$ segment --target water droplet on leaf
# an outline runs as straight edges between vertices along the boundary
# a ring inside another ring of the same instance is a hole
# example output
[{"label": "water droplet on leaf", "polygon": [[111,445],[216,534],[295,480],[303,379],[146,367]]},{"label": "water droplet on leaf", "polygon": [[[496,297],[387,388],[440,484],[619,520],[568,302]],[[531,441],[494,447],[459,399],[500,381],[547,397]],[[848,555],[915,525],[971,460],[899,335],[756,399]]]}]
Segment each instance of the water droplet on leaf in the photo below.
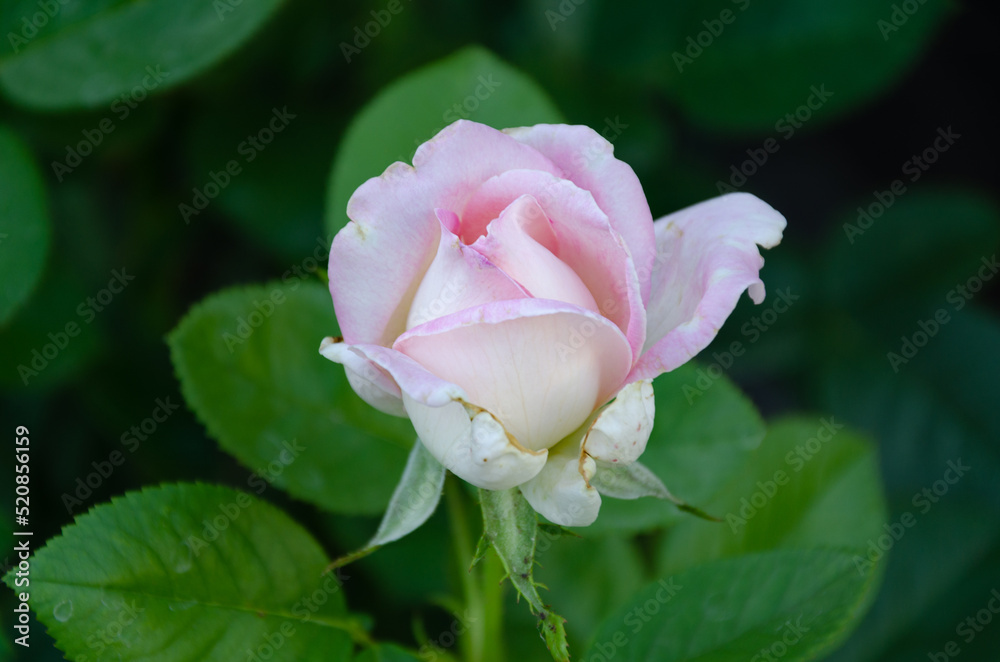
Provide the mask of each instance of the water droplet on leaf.
[{"label": "water droplet on leaf", "polygon": [[192,566],[192,560],[190,551],[186,551],[174,564],[174,571],[178,574],[182,574],[188,572]]},{"label": "water droplet on leaf", "polygon": [[73,603],[68,599],[57,604],[53,609],[53,617],[60,622],[66,622],[73,616]]},{"label": "water droplet on leaf", "polygon": [[175,612],[183,611],[189,609],[197,604],[197,601],[193,600],[177,602],[172,602],[168,604],[168,610]]}]

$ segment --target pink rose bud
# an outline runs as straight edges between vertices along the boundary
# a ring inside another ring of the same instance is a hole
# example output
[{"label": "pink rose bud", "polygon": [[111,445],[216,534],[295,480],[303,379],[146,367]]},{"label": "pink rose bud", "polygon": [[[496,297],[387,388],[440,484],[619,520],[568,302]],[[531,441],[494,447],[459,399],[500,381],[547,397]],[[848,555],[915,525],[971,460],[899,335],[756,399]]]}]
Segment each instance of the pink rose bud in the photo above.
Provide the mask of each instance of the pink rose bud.
[{"label": "pink rose bud", "polygon": [[334,238],[329,261],[330,289],[344,339],[324,339],[320,353],[345,366],[350,383],[361,398],[382,411],[410,418],[422,443],[447,469],[476,486],[497,491],[517,486],[536,510],[555,523],[582,527],[595,521],[601,497],[590,483],[599,462],[631,463],[644,451],[654,419],[652,379],[683,364],[709,344],[746,289],[757,304],[764,299],[759,248],[779,244],[786,220],[766,203],[747,193],[726,194],[654,221],[633,169],[614,157],[611,143],[584,126],[542,125],[498,131],[475,122],[457,121],[418,148],[411,166],[398,162],[357,189],[347,205],[348,223]]}]

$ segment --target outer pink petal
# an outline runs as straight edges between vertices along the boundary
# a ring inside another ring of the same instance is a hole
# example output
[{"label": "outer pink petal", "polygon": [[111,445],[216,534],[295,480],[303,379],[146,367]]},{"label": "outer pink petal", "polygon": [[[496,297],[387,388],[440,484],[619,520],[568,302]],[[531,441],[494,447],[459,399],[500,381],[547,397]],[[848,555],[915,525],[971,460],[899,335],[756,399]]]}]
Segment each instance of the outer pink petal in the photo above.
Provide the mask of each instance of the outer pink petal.
[{"label": "outer pink petal", "polygon": [[523,447],[535,450],[546,449],[583,424],[587,417],[617,391],[631,364],[631,352],[621,331],[605,318],[567,303],[538,299],[525,299],[495,303],[455,314],[409,330],[393,346],[441,378],[461,387],[468,395],[466,402],[491,412]]},{"label": "outer pink petal", "polygon": [[[460,241],[442,221],[441,235],[437,254],[422,280],[412,302],[407,321],[407,329],[450,314],[496,301],[522,298],[529,296],[517,283],[480,253]],[[440,211],[443,216],[454,215],[449,212]]]},{"label": "outer pink petal", "polygon": [[756,245],[769,248],[780,243],[786,222],[783,216],[755,196],[745,193],[732,193],[694,205],[656,221],[657,256],[647,314],[648,322],[645,351],[626,382],[652,378],[680,366],[708,345],[735,307],[741,294],[746,289],[756,304],[763,301],[765,293],[759,272],[764,262]]},{"label": "outer pink petal", "polygon": [[347,214],[351,221],[334,239],[329,261],[330,289],[341,328],[347,342],[389,345],[405,328],[407,313],[418,284],[436,252],[440,226],[435,209],[462,209],[466,199],[484,181],[495,174],[514,168],[536,169],[558,175],[560,170],[537,151],[490,127],[466,121],[457,121],[417,148],[413,167],[400,163],[393,164],[379,177],[370,179],[355,191],[348,203]]},{"label": "outer pink petal", "polygon": [[646,320],[637,273],[623,239],[612,227],[606,215],[597,205],[592,195],[569,181],[541,172],[526,170],[510,170],[486,181],[467,202],[462,215],[464,233],[469,223],[477,224],[488,218],[496,218],[508,205],[523,195],[530,195],[537,201],[551,221],[558,243],[557,257],[572,268],[591,292],[602,315],[615,322],[626,335],[633,350],[633,363],[638,359],[646,333]]},{"label": "outer pink petal", "polygon": [[[394,350],[376,345],[349,345],[331,338],[325,338],[320,348],[321,354],[333,361],[344,364],[349,375],[353,372],[371,379],[360,391],[353,380],[352,385],[362,398],[375,405],[385,398],[394,397],[411,420],[424,446],[449,470],[475,485],[488,489],[506,489],[525,482],[537,474],[545,464],[547,453],[530,451],[513,442],[508,433],[490,412],[467,406],[468,398],[460,387],[437,377],[408,357]],[[381,375],[399,385],[393,389],[375,375]]]},{"label": "outer pink petal", "polygon": [[402,402],[400,388],[389,374],[375,363],[366,358],[363,353],[331,337],[327,337],[321,342],[320,353],[327,358],[344,366],[348,382],[357,395],[368,404],[385,413],[401,417],[408,417]]},{"label": "outer pink petal", "polygon": [[[320,347],[320,353],[325,357],[363,375],[373,375],[370,371],[366,372],[366,366],[370,364],[391,377],[396,386],[395,390],[385,382],[376,382],[377,386],[388,394],[394,394],[398,399],[404,392],[413,400],[431,407],[441,407],[455,400],[467,400],[467,396],[461,387],[438,377],[409,357],[395,350],[372,344],[348,344],[338,339],[325,338]],[[370,402],[371,393],[358,392],[359,396]]]},{"label": "outer pink petal", "polygon": [[651,213],[639,180],[630,166],[614,157],[612,144],[592,129],[586,126],[540,125],[528,127],[505,129],[508,134],[541,152],[563,171],[565,177],[591,193],[599,206],[609,218],[612,226],[624,239],[631,253],[639,278],[643,303],[648,301],[650,289],[649,283],[654,256],[654,240]]}]

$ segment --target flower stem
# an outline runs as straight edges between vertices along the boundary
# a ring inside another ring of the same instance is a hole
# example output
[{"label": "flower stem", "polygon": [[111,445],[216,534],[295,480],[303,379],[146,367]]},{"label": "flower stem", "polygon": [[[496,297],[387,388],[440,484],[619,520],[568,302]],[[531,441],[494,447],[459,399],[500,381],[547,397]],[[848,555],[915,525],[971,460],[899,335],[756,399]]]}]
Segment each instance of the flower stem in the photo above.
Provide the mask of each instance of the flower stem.
[{"label": "flower stem", "polygon": [[475,568],[468,568],[474,556],[471,533],[465,506],[466,496],[459,481],[449,476],[445,491],[448,510],[452,526],[452,541],[465,601],[464,625],[468,635],[462,639],[465,660],[469,662],[500,662],[504,659],[502,643],[503,589],[501,583],[503,570],[498,557],[490,552]]},{"label": "flower stem", "polygon": [[484,636],[487,647],[488,660],[502,661],[506,659],[503,643],[503,614],[504,604],[503,600],[504,588],[502,583],[505,573],[501,560],[497,554],[490,550],[480,564],[482,569],[484,604]]}]

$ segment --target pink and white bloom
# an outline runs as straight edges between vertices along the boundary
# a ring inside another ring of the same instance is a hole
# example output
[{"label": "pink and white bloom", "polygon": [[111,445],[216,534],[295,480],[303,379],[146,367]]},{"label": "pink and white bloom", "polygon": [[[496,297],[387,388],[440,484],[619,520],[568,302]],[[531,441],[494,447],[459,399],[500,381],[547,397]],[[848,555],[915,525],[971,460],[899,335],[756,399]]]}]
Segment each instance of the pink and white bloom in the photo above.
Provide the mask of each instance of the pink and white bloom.
[{"label": "pink and white bloom", "polygon": [[334,238],[329,261],[330,288],[343,339],[324,338],[320,353],[343,366],[357,395],[381,411],[410,418],[422,443],[447,469],[476,486],[497,491],[518,486],[532,506],[551,521],[568,526],[588,526],[597,517],[601,497],[590,481],[601,466],[634,462],[644,451],[654,420],[652,379],[685,363],[709,344],[746,289],[757,304],[765,298],[758,245],[769,249],[780,242],[786,219],[752,194],[732,193],[691,206],[654,222],[634,170],[614,157],[612,145],[587,126],[547,125],[498,130],[469,121],[457,121],[418,148],[411,166],[398,162],[357,189],[347,205],[350,221]]}]

